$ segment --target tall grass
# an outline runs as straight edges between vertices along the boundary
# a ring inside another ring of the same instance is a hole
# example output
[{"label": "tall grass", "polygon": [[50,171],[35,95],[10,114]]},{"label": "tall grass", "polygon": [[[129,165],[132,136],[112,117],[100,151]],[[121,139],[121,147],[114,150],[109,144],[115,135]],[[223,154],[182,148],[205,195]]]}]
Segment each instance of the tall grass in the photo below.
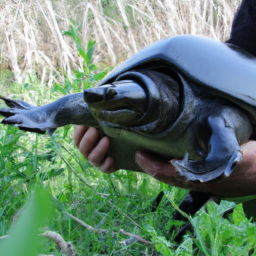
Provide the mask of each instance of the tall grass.
[{"label": "tall grass", "polygon": [[91,37],[97,42],[94,58],[94,63],[102,65],[115,65],[144,47],[160,39],[181,34],[194,34],[207,36],[224,42],[228,37],[231,24],[235,11],[240,1],[226,0],[142,0],[75,0],[25,0],[13,1],[3,0],[0,4],[0,66],[2,70],[7,68],[13,71],[17,82],[25,81],[27,74],[34,72],[40,79],[41,83],[50,86],[56,81],[64,82],[63,73],[71,75],[73,69],[82,69],[82,61],[78,57],[75,45],[68,37],[62,35],[62,31],[69,27],[71,18],[81,25],[81,37],[84,47]]}]

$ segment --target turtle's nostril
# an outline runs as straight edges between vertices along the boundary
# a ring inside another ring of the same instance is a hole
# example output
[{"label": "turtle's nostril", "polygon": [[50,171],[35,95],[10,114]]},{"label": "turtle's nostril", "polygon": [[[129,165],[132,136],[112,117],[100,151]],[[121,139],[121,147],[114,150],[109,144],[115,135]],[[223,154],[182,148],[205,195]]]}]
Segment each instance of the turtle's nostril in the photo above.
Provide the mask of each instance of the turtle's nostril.
[{"label": "turtle's nostril", "polygon": [[[112,88],[105,86],[101,86],[103,87],[87,89],[84,92],[84,98],[85,102],[89,103],[96,103],[101,102],[106,100],[110,100],[114,98],[118,93],[117,92],[114,88]],[[112,87],[112,85],[107,85],[110,86]]]},{"label": "turtle's nostril", "polygon": [[118,94],[116,90],[114,89],[109,89],[107,92],[106,97],[105,95],[106,99],[106,100],[114,98],[114,96],[116,96]]}]

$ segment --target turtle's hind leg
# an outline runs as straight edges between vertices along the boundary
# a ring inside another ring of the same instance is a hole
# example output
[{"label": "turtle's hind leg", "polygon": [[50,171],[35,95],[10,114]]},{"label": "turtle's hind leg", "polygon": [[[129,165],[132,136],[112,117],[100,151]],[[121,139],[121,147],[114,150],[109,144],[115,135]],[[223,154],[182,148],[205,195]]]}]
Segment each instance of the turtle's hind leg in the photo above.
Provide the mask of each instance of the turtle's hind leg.
[{"label": "turtle's hind leg", "polygon": [[200,160],[188,160],[188,154],[181,160],[172,160],[172,163],[182,176],[185,176],[190,181],[198,181],[205,182],[215,179],[223,174],[227,177],[230,175],[242,158],[242,153],[239,145],[247,141],[252,133],[252,127],[249,120],[245,114],[239,109],[223,106],[220,110],[208,117],[207,122],[211,129],[212,133],[209,144],[209,152],[207,157]]},{"label": "turtle's hind leg", "polygon": [[[183,200],[179,207],[180,210],[186,214],[192,216],[204,206],[207,202],[211,200],[211,198],[214,198],[212,194],[196,191],[189,191],[189,192]],[[182,221],[186,223],[176,232],[174,240],[178,243],[181,243],[183,235],[188,231],[193,231],[193,229],[192,225],[187,218],[183,215],[177,210],[176,210],[174,214],[173,220]],[[161,201],[164,196],[164,192],[162,190],[157,196],[154,201],[151,210],[151,212],[155,212]],[[175,229],[174,225],[170,230],[170,235],[172,234]]]},{"label": "turtle's hind leg", "polygon": [[[188,215],[192,216],[198,211],[212,198],[212,194],[195,191],[190,191],[184,199],[179,207],[181,211],[187,214]],[[182,238],[186,231],[191,231],[193,230],[192,225],[185,216],[180,213],[177,209],[174,215],[174,220],[182,221],[187,222],[187,223],[180,228],[176,234],[174,240],[179,243],[182,241]],[[171,232],[174,230],[172,229],[169,231]]]}]

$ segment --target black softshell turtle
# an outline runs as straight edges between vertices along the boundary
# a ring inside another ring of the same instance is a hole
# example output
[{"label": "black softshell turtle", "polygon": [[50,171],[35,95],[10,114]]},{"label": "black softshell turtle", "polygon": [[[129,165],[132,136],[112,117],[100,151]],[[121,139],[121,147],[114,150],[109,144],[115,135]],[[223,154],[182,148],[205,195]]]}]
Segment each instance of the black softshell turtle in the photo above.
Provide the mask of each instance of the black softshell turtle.
[{"label": "black softshell turtle", "polygon": [[255,137],[253,127],[256,120],[256,89],[255,85],[256,77],[256,58],[238,47],[221,43],[214,40],[198,36],[184,35],[163,40],[150,45],[116,68],[103,80],[98,84],[97,88],[88,89],[81,93],[66,96],[50,104],[40,107],[31,106],[23,101],[15,102],[11,100],[4,99],[11,109],[1,109],[0,114],[8,117],[1,122],[8,124],[16,124],[20,129],[42,133],[49,129],[51,134],[57,127],[69,124],[76,124],[99,127],[111,138],[111,145],[110,154],[115,160],[116,167],[136,171],[141,171],[134,161],[135,150],[139,149],[151,152],[167,160],[175,158],[181,159],[171,161],[181,175],[192,181],[210,181],[222,175],[229,176],[242,157],[241,150],[239,145]]}]

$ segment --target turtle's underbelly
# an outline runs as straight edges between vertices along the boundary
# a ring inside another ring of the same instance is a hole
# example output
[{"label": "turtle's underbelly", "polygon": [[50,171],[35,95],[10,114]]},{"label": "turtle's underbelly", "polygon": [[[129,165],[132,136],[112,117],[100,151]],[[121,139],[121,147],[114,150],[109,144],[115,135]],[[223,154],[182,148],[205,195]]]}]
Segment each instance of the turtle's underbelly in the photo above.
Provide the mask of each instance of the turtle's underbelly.
[{"label": "turtle's underbelly", "polygon": [[110,137],[111,141],[110,146],[109,155],[115,159],[115,167],[118,169],[125,169],[133,171],[142,171],[135,162],[135,154],[136,150],[140,150],[152,153],[152,154],[161,158],[168,161],[174,158],[183,158],[187,151],[192,159],[200,159],[202,156],[198,154],[197,149],[195,145],[195,140],[196,136],[195,133],[196,129],[194,128],[195,124],[191,123],[186,127],[172,127],[168,130],[160,134],[153,135],[142,132],[136,132],[123,129],[114,128],[112,127],[102,126],[102,129],[105,134]]}]

